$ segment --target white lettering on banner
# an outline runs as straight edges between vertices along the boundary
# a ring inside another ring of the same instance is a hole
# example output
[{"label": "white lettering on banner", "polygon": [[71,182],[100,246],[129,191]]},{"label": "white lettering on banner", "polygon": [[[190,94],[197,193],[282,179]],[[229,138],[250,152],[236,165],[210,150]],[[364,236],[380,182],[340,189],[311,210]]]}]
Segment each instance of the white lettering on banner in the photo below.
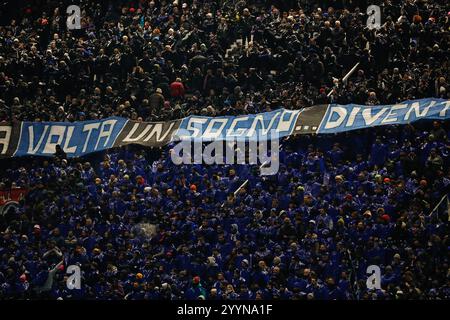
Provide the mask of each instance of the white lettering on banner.
[{"label": "white lettering on banner", "polygon": [[424,108],[422,112],[420,112],[420,103],[418,102],[413,103],[405,115],[404,119],[405,121],[409,120],[409,118],[412,112],[414,111],[416,118],[418,118],[426,116],[428,113],[430,108],[434,106],[436,103],[436,101],[431,101],[431,103],[427,106]]},{"label": "white lettering on banner", "polygon": [[[211,139],[228,136],[229,137],[243,136],[250,137],[254,136],[258,131],[265,137],[271,129],[284,132],[289,131],[293,121],[299,113],[299,110],[284,110],[275,113],[270,119],[269,123],[267,125],[263,115],[259,114],[255,115],[251,123],[250,128],[236,128],[239,122],[245,122],[249,120],[250,116],[245,116],[232,119],[228,118],[214,118],[208,119],[191,117],[187,123],[187,130],[192,133],[187,136],[182,136],[178,133],[178,137],[182,138],[186,137],[195,138],[201,137],[205,139]],[[208,122],[208,124],[205,130],[203,131],[203,125]],[[227,125],[231,122],[230,127],[224,131]],[[284,119],[286,114],[289,116],[287,120]],[[275,126],[276,120],[279,120],[276,128]],[[218,122],[220,126],[215,128]]]},{"label": "white lettering on banner", "polygon": [[36,154],[37,152],[40,148],[43,142],[45,136],[48,130],[49,126],[47,125],[44,126],[44,130],[40,137],[39,138],[37,145],[34,145],[34,129],[33,125],[28,126],[29,138],[28,154]]},{"label": "white lettering on banner", "polygon": [[[98,137],[97,142],[95,146],[95,149],[99,149],[98,148],[101,138],[106,138],[105,143],[104,141],[103,147],[105,147],[107,146],[110,139],[111,134],[113,133],[114,127],[117,121],[118,120],[110,119],[112,120],[107,120],[102,122],[100,132]],[[109,125],[108,129],[105,128]]]},{"label": "white lettering on banner", "polygon": [[[76,153],[76,146],[69,147],[70,140],[73,134],[75,126],[53,125],[45,125],[42,133],[37,144],[33,146],[34,140],[34,126],[32,125],[28,127],[29,135],[29,144],[27,154],[36,154],[42,146],[44,142],[45,137],[47,137],[44,147],[41,153],[44,154],[53,154],[56,150],[56,145],[61,145],[63,141],[65,141],[64,145],[63,150],[68,153]],[[52,141],[54,137],[57,137],[55,142]]]},{"label": "white lettering on banner", "polygon": [[251,126],[247,133],[247,137],[252,137],[256,135],[256,128],[258,123],[260,123],[262,128],[261,130],[261,134],[265,136],[270,131],[268,130],[273,130],[274,123],[277,117],[279,117],[280,113],[281,112],[277,112],[272,118],[267,128],[265,127],[263,115],[259,114],[255,116]]},{"label": "white lettering on banner", "polygon": [[398,104],[393,106],[392,106],[389,111],[385,118],[381,121],[382,124],[389,123],[397,122],[398,120],[398,115],[395,111],[400,110],[405,108],[409,105],[403,104]]},{"label": "white lettering on banner", "polygon": [[[302,119],[302,110],[288,110],[280,109],[274,112],[234,117],[190,117],[171,122],[139,123],[135,122],[128,124],[125,132],[121,131],[120,137],[125,136],[121,143],[145,143],[151,145],[173,141],[173,135],[177,135],[183,139],[188,140],[192,138],[205,140],[224,139],[232,140],[236,138],[250,141],[257,135],[269,140],[268,132],[273,130],[284,136],[289,134],[292,126],[298,119],[308,122],[309,118]],[[14,155],[34,154],[48,155],[54,153],[58,143],[66,153],[72,155],[79,155],[109,147],[116,138],[118,122],[117,118],[108,118],[97,122],[59,123],[21,123],[20,137],[13,136],[13,127],[5,125],[0,127],[0,155],[5,155],[13,142],[19,146]],[[325,114],[322,118],[323,107],[317,115],[317,121],[321,120],[319,133],[346,131],[350,130],[378,125],[400,124],[422,119],[449,119],[450,100],[436,99],[424,99],[422,100],[408,101],[394,105],[365,106],[357,105],[329,105]],[[308,128],[313,125],[307,122],[296,128],[297,134],[299,127]],[[180,134],[182,128],[177,128],[181,121],[180,127],[185,127],[184,136]],[[212,146],[206,151],[216,152]]]},{"label": "white lettering on banner", "polygon": [[[325,129],[332,129],[337,127],[341,125],[345,119],[347,115],[347,111],[344,107],[340,107],[336,106],[337,107],[331,107],[328,119],[327,120],[325,127]],[[337,120],[331,120],[334,113],[338,115],[339,116]]]},{"label": "white lettering on banner", "polygon": [[356,116],[361,109],[360,107],[355,107],[351,112],[346,124],[346,128],[347,127],[353,126]]},{"label": "white lettering on banner", "polygon": [[148,141],[149,140],[156,134],[156,141],[159,142],[160,142],[166,138],[169,133],[170,133],[172,128],[174,125],[174,123],[172,122],[169,127],[164,134],[165,135],[161,135],[162,133],[163,125],[164,124],[160,123],[154,125],[152,130],[149,134],[144,140],[144,141]]},{"label": "white lettering on banner", "polygon": [[243,128],[241,128],[235,129],[236,126],[238,122],[247,121],[248,121],[249,117],[247,116],[242,116],[244,117],[240,117],[233,119],[233,120],[230,127],[227,131],[226,135],[231,137],[238,136],[243,136],[245,133],[247,129]]},{"label": "white lettering on banner", "polygon": [[[197,118],[193,117],[189,119],[187,127],[187,130],[192,131],[193,131],[193,134],[188,136],[193,137],[198,137],[200,136],[202,127],[208,120],[204,118]],[[182,137],[181,135],[180,138]]]},{"label": "white lettering on banner", "polygon": [[[211,119],[207,127],[203,133],[202,138],[206,140],[218,138],[220,136],[228,121],[228,119],[224,118],[218,118],[216,119]],[[220,125],[220,127],[216,129],[214,129],[214,125],[217,123],[221,124]]]},{"label": "white lettering on banner", "polygon": [[12,127],[10,126],[0,126],[0,154],[6,154],[7,151],[9,146],[10,136],[11,138]]},{"label": "white lettering on banner", "polygon": [[159,142],[163,141],[171,131],[174,125],[174,122],[171,122],[168,129],[163,133],[163,123],[147,124],[142,132],[133,139],[133,136],[140,125],[139,123],[135,123],[130,131],[127,135],[121,142],[138,142],[142,141],[146,142],[150,140],[156,134],[156,141]]},{"label": "white lettering on banner", "polygon": [[364,109],[362,113],[363,115],[364,120],[366,124],[367,125],[371,125],[376,121],[385,113],[388,108],[384,107],[386,108],[382,108],[378,113],[376,113],[373,117],[371,113],[371,108]]},{"label": "white lettering on banner", "polygon": [[93,123],[87,124],[83,126],[83,132],[88,132],[84,145],[82,150],[83,154],[86,150],[89,143],[90,137],[93,129],[98,129],[100,125],[100,123],[96,122],[98,123]]},{"label": "white lettering on banner", "polygon": [[142,140],[143,138],[151,128],[152,125],[147,125],[143,131],[135,138],[132,138],[132,137],[139,126],[140,125],[139,123],[135,123],[130,131],[127,135],[122,141],[123,142],[134,142]]},{"label": "white lettering on banner", "polygon": [[[56,125],[52,125],[49,132],[46,143],[42,152],[42,153],[51,154],[55,153],[56,149],[56,145],[61,145],[61,144],[63,140],[66,129],[66,126]],[[57,138],[56,142],[52,143],[52,139],[53,137],[57,137]]]},{"label": "white lettering on banner", "polygon": [[[278,123],[278,127],[277,128],[278,132],[282,132],[287,131],[290,129],[292,121],[293,121],[300,111],[301,110],[284,110],[281,115],[280,119]],[[288,120],[284,120],[284,116],[287,114],[289,114],[289,116]]]},{"label": "white lettering on banner", "polygon": [[440,111],[439,116],[441,117],[445,117],[446,115],[447,110],[450,108],[450,101],[448,101],[444,102],[445,107],[444,108],[444,109]]},{"label": "white lettering on banner", "polygon": [[73,126],[69,126],[67,129],[65,141],[63,149],[66,153],[74,153],[76,152],[77,146],[74,146],[70,147],[69,145],[71,138],[72,138],[75,127]]},{"label": "white lettering on banner", "polygon": [[[388,107],[384,107],[380,109],[374,114],[372,114],[374,107],[368,107],[364,108],[358,107],[353,107],[351,111],[350,111],[343,107],[337,106],[331,107],[325,124],[324,129],[333,129],[342,125],[348,114],[348,118],[344,127],[352,127],[354,124],[358,115],[362,111],[362,115],[366,126],[372,125],[382,118],[380,124],[387,124],[399,122],[403,116],[403,112],[398,111],[407,108],[403,120],[408,121],[413,113],[415,114],[416,118],[426,117],[429,113],[431,108],[436,107],[436,101],[431,101],[427,104],[420,104],[420,102],[415,102],[411,104],[398,104]],[[444,102],[445,108],[438,114],[442,117],[445,116],[446,111],[450,106],[450,102]]]}]

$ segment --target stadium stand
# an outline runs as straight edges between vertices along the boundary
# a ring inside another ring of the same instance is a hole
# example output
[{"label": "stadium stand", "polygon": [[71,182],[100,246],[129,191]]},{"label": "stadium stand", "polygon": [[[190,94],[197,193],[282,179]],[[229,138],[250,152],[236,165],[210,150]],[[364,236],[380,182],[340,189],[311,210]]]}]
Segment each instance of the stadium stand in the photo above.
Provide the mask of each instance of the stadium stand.
[{"label": "stadium stand", "polygon": [[[169,156],[171,145],[157,150],[132,145],[71,159],[59,148],[51,158],[30,157],[0,160],[0,195],[14,194],[15,205],[4,211],[0,221],[0,299],[101,299],[120,300],[163,299],[252,300],[256,299],[323,300],[346,299],[382,300],[407,299],[449,299],[450,289],[448,210],[446,197],[449,191],[449,124],[444,121],[426,121],[400,126],[394,125],[329,135],[297,135],[284,140],[279,174],[260,177],[257,165],[174,165]],[[363,1],[134,1],[82,1],[81,6],[81,30],[67,30],[65,10],[70,1],[47,1],[23,2],[0,28],[0,122],[49,121],[72,122],[118,116],[140,121],[172,120],[191,115],[243,115],[280,109],[298,109],[327,103],[377,105],[422,98],[449,99],[449,47],[450,9],[445,0],[373,1],[380,6],[384,21],[379,29],[367,29]],[[82,271],[82,289],[68,289],[66,267],[78,264]],[[367,289],[367,266],[379,265],[382,273],[380,289]],[[357,64],[355,71],[344,81],[339,80]]]}]

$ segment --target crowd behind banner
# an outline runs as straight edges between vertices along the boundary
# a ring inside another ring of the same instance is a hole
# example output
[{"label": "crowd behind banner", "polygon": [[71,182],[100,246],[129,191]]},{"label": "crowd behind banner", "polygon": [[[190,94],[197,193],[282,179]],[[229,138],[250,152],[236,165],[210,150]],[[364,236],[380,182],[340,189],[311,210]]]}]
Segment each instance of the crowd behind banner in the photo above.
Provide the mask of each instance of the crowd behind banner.
[{"label": "crowd behind banner", "polygon": [[219,140],[240,139],[269,138],[269,132],[274,129],[281,138],[289,135],[315,133],[320,134],[335,133],[383,125],[406,124],[422,119],[437,120],[449,119],[450,100],[428,98],[408,101],[393,105],[366,106],[353,104],[344,105],[332,104],[327,106],[319,105],[299,110],[278,109],[274,111],[250,115],[213,117],[191,116],[178,120],[163,122],[139,122],[119,117],[111,117],[100,120],[73,122],[22,122],[12,125],[0,126],[0,156],[9,157],[33,155],[44,156],[52,156],[59,144],[68,157],[76,157],[128,144],[138,144],[150,147],[164,146],[178,138],[187,139]]}]

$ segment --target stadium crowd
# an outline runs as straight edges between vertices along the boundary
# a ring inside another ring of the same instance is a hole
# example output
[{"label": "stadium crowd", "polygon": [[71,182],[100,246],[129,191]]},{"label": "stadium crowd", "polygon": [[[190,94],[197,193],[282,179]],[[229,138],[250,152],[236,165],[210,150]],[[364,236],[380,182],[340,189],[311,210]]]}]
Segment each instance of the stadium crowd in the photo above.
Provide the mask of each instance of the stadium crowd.
[{"label": "stadium crowd", "polygon": [[[1,224],[0,253],[0,294],[3,298],[168,299],[449,299],[450,279],[448,260],[449,241],[447,215],[428,216],[434,206],[449,189],[448,128],[444,130],[437,121],[432,128],[399,127],[344,134],[334,137],[307,136],[290,140],[280,155],[281,165],[279,173],[273,176],[260,176],[255,168],[247,165],[222,166],[190,165],[175,166],[166,152],[156,161],[142,148],[127,148],[109,151],[95,166],[84,159],[67,160],[62,153],[49,160],[19,163],[6,170],[1,185],[28,188],[29,192],[17,210],[7,214]],[[82,290],[68,290],[65,269],[68,265],[80,265],[82,272]],[[366,290],[366,267],[373,264],[380,266],[382,290]],[[249,183],[234,196],[234,192],[247,179]]]},{"label": "stadium crowd", "polygon": [[[285,12],[263,1],[102,1],[83,1],[81,5],[81,30],[67,30],[64,1],[33,1],[18,9],[19,16],[7,25],[0,26],[0,121],[70,121],[101,118],[113,115],[152,121],[179,118],[192,114],[206,115],[256,113],[280,107],[291,109],[333,101],[338,103],[381,104],[422,97],[449,97],[449,45],[450,9],[446,1],[373,1],[381,6],[382,28],[369,30],[366,26],[365,7],[354,7],[359,1],[348,1],[348,8],[343,8],[341,1],[324,1],[321,9],[312,1],[287,2],[283,6],[293,5]],[[358,61],[356,76],[347,83],[339,85],[339,81]],[[333,94],[327,98],[327,93],[334,88]]]},{"label": "stadium crowd", "polygon": [[[29,191],[26,197],[0,220],[0,299],[282,299],[450,299],[449,239],[447,216],[428,215],[449,189],[449,123],[429,122],[403,126],[393,126],[328,136],[305,136],[289,138],[280,154],[281,169],[275,176],[260,176],[255,165],[174,165],[169,158],[170,146],[161,151],[132,146],[116,149],[81,159],[67,159],[62,149],[52,158],[2,159],[0,191],[18,187]],[[0,121],[76,121],[116,115],[149,121],[171,119],[193,114],[208,115],[254,113],[281,107],[291,109],[329,102],[371,104],[392,103],[414,98],[449,97],[449,8],[445,1],[380,1],[383,25],[378,31],[366,29],[365,7],[358,8],[349,0],[345,9],[333,1],[322,1],[321,9],[304,0],[287,7],[265,5],[263,1],[138,1],[82,2],[82,30],[66,31],[64,9],[57,1],[46,1],[44,6],[25,7],[19,18],[0,29]],[[381,290],[366,289],[366,267],[373,264],[381,267]],[[68,290],[66,267],[79,264],[82,274],[82,289]],[[344,84],[338,80],[359,61],[358,71]],[[243,38],[242,47],[233,44]],[[246,186],[233,194],[248,179]]]}]

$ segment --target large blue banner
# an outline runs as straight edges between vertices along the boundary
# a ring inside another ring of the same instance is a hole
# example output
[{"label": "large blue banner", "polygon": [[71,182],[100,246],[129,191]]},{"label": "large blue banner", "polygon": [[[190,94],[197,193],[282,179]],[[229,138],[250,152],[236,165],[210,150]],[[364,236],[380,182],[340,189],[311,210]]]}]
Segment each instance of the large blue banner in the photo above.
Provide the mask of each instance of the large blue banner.
[{"label": "large blue banner", "polygon": [[229,116],[213,117],[191,116],[183,119],[176,134],[179,138],[200,139],[204,141],[217,140],[224,140],[267,139],[271,137],[271,132],[276,132],[281,138],[290,135],[293,130],[301,110],[295,110],[277,109],[279,110],[264,113],[239,116]]},{"label": "large blue banner", "polygon": [[315,106],[298,110],[279,109],[275,111],[251,115],[211,117],[191,116],[182,119],[164,122],[139,122],[117,117],[111,117],[106,119],[80,122],[23,122],[12,125],[0,125],[0,157],[7,157],[31,155],[44,156],[53,156],[56,146],[60,145],[69,157],[78,157],[90,153],[128,144],[138,144],[150,147],[157,147],[165,145],[176,139],[201,139],[205,141],[217,140],[266,139],[273,137],[273,131],[279,138],[291,135],[316,133],[320,134],[335,133],[384,125],[405,124],[424,119],[447,120],[450,116],[450,100],[438,99],[420,99],[389,105],[366,106],[362,105],[339,105],[335,104]]},{"label": "large blue banner", "polygon": [[96,121],[89,121],[68,123],[64,122],[44,122],[38,123],[26,122],[22,122],[20,137],[17,149],[13,156],[35,155],[44,156],[50,156],[54,154],[56,145],[60,145],[69,157],[78,157],[90,153],[107,149],[113,147],[117,137],[127,121],[125,118],[112,117]]},{"label": "large blue banner", "polygon": [[450,112],[450,101],[442,99],[422,99],[418,100],[412,100],[393,105],[383,105],[369,106],[352,104],[346,105],[337,105],[333,104],[329,106],[318,129],[318,133],[334,133],[371,127],[383,125],[402,124],[407,124],[422,119],[448,119]]}]

